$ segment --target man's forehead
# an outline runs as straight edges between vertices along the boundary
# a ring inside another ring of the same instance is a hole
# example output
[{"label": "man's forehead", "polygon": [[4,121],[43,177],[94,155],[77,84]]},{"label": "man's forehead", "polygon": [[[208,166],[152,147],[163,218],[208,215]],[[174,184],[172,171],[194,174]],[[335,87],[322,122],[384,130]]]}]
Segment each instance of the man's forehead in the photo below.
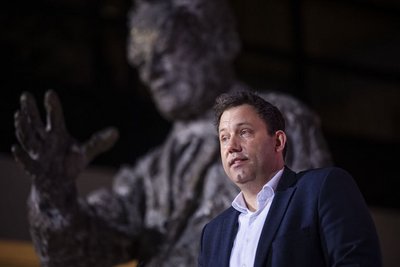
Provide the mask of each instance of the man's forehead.
[{"label": "man's forehead", "polygon": [[256,120],[260,118],[253,106],[247,104],[243,104],[243,105],[233,107],[226,110],[221,114],[219,125],[219,131],[225,130],[228,127],[240,127],[248,125],[252,125],[254,124],[254,120]]},{"label": "man's forehead", "polygon": [[227,110],[222,113],[219,124],[221,129],[228,126],[238,126],[248,124],[252,123],[251,122],[251,117],[247,116],[243,116],[246,115],[242,113],[243,109],[239,107],[235,107],[237,108],[232,108]]},{"label": "man's forehead", "polygon": [[246,103],[235,106],[231,107],[230,107],[224,110],[221,115],[221,121],[225,116],[225,118],[238,117],[248,117],[249,113],[254,113],[252,114],[257,115],[256,109],[251,105]]},{"label": "man's forehead", "polygon": [[137,45],[141,47],[145,47],[151,45],[158,39],[160,35],[160,31],[157,29],[149,27],[144,28],[138,27],[133,27],[131,30],[131,34],[133,42]]},{"label": "man's forehead", "polygon": [[166,1],[161,2],[149,3],[145,2],[137,6],[131,14],[131,19],[130,23],[131,27],[131,36],[135,43],[144,44],[150,44],[159,38],[161,32],[167,21],[171,19],[170,15],[171,13],[170,4]]}]

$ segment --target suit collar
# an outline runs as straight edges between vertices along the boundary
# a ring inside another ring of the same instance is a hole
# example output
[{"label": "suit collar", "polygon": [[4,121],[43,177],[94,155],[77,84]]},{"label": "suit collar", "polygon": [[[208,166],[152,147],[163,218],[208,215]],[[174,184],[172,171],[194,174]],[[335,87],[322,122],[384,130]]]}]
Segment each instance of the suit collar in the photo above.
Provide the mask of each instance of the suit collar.
[{"label": "suit collar", "polygon": [[280,180],[277,187],[276,191],[283,191],[294,184],[297,180],[297,178],[296,173],[286,166],[284,167],[284,171]]},{"label": "suit collar", "polygon": [[271,205],[270,210],[263,227],[257,249],[255,261],[254,266],[256,267],[260,266],[265,266],[267,261],[271,245],[277,231],[280,225],[282,219],[285,213],[290,202],[292,196],[295,191],[295,187],[292,186],[296,181],[296,174],[286,166],[284,172],[276,190],[274,199]]},{"label": "suit collar", "polygon": [[[271,207],[262,231],[256,254],[255,267],[261,266],[265,266],[268,256],[271,244],[276,232],[285,213],[291,198],[296,188],[290,187],[297,181],[296,174],[285,165],[285,168],[276,190],[274,199],[271,205]],[[230,257],[234,242],[238,229],[238,217],[240,212],[231,207],[230,208],[227,216],[225,216],[220,234],[221,238],[220,243],[220,266],[229,266]]]}]

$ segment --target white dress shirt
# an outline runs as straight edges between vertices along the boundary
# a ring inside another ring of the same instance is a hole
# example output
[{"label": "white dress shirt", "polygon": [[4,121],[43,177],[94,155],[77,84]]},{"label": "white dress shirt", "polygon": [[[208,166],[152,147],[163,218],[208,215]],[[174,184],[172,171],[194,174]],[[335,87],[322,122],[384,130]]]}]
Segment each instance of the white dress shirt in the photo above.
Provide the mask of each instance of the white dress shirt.
[{"label": "white dress shirt", "polygon": [[239,226],[232,250],[230,260],[230,267],[250,267],[254,265],[256,251],[263,226],[271,205],[277,185],[284,170],[282,169],[277,172],[273,178],[264,185],[262,189],[257,195],[257,204],[256,211],[253,212],[248,209],[243,197],[243,192],[239,193],[232,203],[232,206],[241,213],[238,218]]}]

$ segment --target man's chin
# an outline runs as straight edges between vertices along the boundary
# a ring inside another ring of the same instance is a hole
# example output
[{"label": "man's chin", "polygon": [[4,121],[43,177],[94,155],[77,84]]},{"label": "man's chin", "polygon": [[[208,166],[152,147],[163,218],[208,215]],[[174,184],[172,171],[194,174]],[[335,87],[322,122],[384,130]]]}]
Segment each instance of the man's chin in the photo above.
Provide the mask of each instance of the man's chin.
[{"label": "man's chin", "polygon": [[240,174],[236,174],[234,179],[235,184],[239,185],[237,186],[244,185],[250,181],[250,179],[242,173]]}]

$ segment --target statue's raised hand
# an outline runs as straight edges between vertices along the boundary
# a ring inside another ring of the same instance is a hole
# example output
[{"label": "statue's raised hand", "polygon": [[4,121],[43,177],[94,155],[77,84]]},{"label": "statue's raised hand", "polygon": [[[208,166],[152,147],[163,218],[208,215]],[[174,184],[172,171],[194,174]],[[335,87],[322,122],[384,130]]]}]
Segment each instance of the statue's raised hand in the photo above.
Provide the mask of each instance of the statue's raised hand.
[{"label": "statue's raised hand", "polygon": [[15,128],[16,134],[19,144],[12,147],[12,152],[17,162],[21,164],[32,178],[35,186],[47,190],[55,186],[57,187],[72,183],[93,158],[112,147],[115,142],[118,138],[118,133],[116,129],[110,128],[97,133],[92,136],[88,142],[81,144],[76,141],[68,132],[66,128],[61,104],[57,95],[54,91],[48,91],[45,96],[44,100],[46,112],[46,123],[44,124],[40,116],[35,99],[30,93],[23,93],[20,100],[21,107],[15,114]]}]

